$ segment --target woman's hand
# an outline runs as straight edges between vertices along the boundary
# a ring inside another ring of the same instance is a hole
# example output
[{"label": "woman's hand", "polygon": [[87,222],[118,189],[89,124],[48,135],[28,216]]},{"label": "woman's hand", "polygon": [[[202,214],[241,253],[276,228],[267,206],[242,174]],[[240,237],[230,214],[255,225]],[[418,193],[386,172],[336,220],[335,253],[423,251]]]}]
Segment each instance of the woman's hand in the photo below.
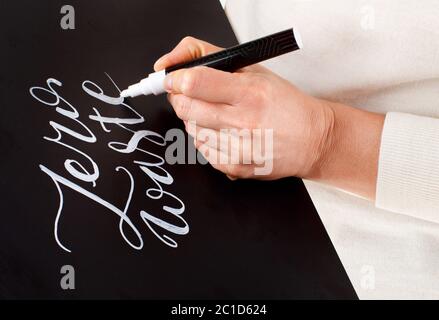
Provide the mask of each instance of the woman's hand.
[{"label": "woman's hand", "polygon": [[[231,177],[244,178],[276,179],[288,176],[306,177],[312,175],[312,171],[318,166],[333,124],[333,112],[324,102],[305,95],[288,82],[261,66],[256,65],[244,69],[237,73],[230,73],[204,67],[179,70],[168,75],[165,85],[169,93],[169,99],[178,117],[187,123],[186,128],[195,139],[197,147],[214,167]],[[185,38],[174,50],[157,61],[154,69],[159,70],[176,63],[193,59],[222,49],[193,38]],[[230,144],[228,150],[220,146],[220,133],[221,129],[234,129],[238,132],[251,132],[251,136],[236,138],[237,134],[227,133]],[[261,153],[265,159],[255,159],[251,147],[245,148],[246,142],[251,145],[256,134],[265,152]],[[245,165],[242,160],[234,164],[231,158],[233,149],[240,153],[239,160],[249,159]],[[265,174],[256,175],[256,168],[266,165],[273,170],[267,170]],[[202,134],[202,129],[214,130],[212,135]],[[208,141],[214,137],[214,132],[218,138],[216,141]],[[272,144],[272,148],[265,146],[265,142]],[[253,129],[261,129],[260,135]],[[272,138],[267,136],[272,129]],[[196,125],[190,125],[189,121],[193,121]],[[220,162],[221,153],[224,161]]]},{"label": "woman's hand", "polygon": [[[276,179],[289,176],[294,176],[323,181],[373,198],[375,192],[376,170],[381,129],[383,117],[306,95],[293,85],[260,65],[255,65],[243,69],[235,73],[229,73],[205,67],[178,70],[168,75],[165,81],[169,99],[178,117],[185,122],[188,133],[193,136],[196,147],[213,166],[232,178]],[[177,63],[194,59],[222,49],[192,37],[186,37],[169,53],[158,60],[154,67],[156,71]],[[360,152],[353,156],[349,154],[358,147],[352,146],[347,141],[353,138],[354,145],[363,140],[348,135],[358,131],[355,127],[358,123],[349,123],[349,118],[361,122],[368,118],[378,122],[375,126],[379,131],[375,133],[372,152]],[[360,187],[348,180],[358,177],[362,180],[361,173],[352,172],[351,160],[372,161],[366,179],[367,187],[363,185],[366,181],[359,181]],[[372,159],[358,159],[358,155],[368,156]],[[340,172],[343,168],[343,163],[347,165],[346,172]]]}]

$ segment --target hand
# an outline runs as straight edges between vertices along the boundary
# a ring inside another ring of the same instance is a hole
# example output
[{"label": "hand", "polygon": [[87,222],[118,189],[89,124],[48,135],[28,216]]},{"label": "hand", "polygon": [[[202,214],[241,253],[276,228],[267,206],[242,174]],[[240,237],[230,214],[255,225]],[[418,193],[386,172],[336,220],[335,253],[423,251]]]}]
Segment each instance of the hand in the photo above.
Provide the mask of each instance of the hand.
[{"label": "hand", "polygon": [[[256,65],[242,69],[235,74],[202,67],[180,70],[168,75],[165,85],[169,93],[169,99],[178,117],[185,122],[188,133],[193,136],[197,148],[214,167],[231,177],[242,178],[275,179],[290,176],[309,177],[319,165],[333,121],[333,112],[324,101],[305,95],[291,84],[262,66]],[[157,61],[154,69],[159,70],[170,65],[190,60],[222,49],[194,38],[185,38],[174,50]],[[255,155],[255,138],[259,141],[264,152]],[[223,138],[231,142],[228,149],[220,144],[221,129]],[[239,132],[249,132],[253,134],[239,137]],[[232,161],[233,154],[238,154],[239,161]],[[235,132],[225,132],[228,128]]]},{"label": "hand", "polygon": [[[184,121],[188,132],[194,139],[195,146],[214,167],[233,179],[238,178],[275,179],[290,176],[295,176],[324,182],[373,199],[375,195],[375,189],[380,138],[385,116],[312,97],[302,92],[292,84],[260,65],[243,68],[234,74],[205,67],[178,70],[168,75],[165,81],[168,97],[178,117]],[[194,59],[217,51],[221,48],[191,37],[186,37],[169,53],[158,60],[153,68],[157,71],[174,64]],[[250,137],[242,132],[251,132]]]}]

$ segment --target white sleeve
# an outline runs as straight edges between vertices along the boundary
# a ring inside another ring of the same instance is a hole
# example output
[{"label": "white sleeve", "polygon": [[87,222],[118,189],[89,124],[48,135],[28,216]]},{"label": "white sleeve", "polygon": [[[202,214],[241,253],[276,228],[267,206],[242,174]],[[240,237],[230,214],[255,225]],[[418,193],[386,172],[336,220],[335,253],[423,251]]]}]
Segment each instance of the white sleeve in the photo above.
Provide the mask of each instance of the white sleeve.
[{"label": "white sleeve", "polygon": [[376,207],[439,223],[439,119],[419,116],[403,113],[389,112],[386,116],[381,142],[378,170],[376,198]]}]

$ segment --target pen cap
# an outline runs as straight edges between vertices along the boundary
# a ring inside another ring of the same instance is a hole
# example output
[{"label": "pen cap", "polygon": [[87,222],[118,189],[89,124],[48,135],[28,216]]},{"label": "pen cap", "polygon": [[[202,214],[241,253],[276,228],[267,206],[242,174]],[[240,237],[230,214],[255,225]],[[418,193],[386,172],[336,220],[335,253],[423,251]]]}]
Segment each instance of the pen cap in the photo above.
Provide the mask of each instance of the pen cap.
[{"label": "pen cap", "polygon": [[175,65],[166,69],[166,74],[179,69],[200,66],[206,66],[225,71],[233,72],[241,68],[267,60],[286,53],[300,49],[303,45],[299,33],[294,29],[289,29],[271,35],[235,46],[225,50],[202,57],[192,61]]}]

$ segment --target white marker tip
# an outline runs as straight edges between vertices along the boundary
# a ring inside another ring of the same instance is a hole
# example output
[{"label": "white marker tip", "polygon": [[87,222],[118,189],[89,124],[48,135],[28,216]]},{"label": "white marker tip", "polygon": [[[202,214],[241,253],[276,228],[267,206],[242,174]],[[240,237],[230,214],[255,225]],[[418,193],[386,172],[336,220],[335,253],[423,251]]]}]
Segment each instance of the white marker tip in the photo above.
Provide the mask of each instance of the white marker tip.
[{"label": "white marker tip", "polygon": [[127,98],[129,96],[128,91],[129,90],[124,90],[120,93],[120,97],[125,98]]}]

